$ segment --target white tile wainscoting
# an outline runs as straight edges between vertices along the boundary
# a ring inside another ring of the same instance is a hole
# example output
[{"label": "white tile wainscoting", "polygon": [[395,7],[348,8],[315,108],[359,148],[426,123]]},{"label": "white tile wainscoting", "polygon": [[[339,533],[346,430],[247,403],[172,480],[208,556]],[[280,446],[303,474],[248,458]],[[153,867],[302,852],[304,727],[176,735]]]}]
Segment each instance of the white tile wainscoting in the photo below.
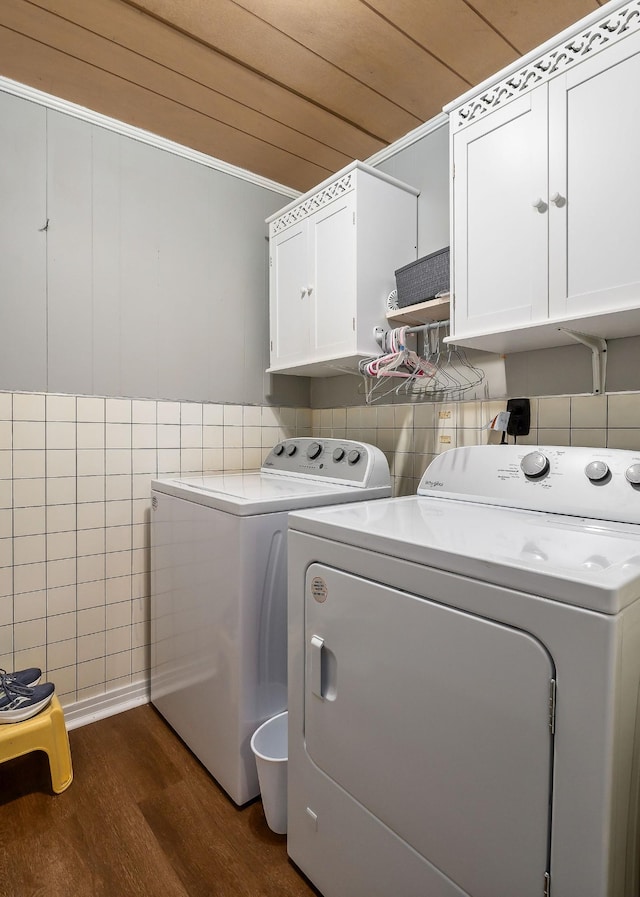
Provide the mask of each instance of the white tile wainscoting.
[{"label": "white tile wainscoting", "polygon": [[0,393],[0,666],[10,670],[37,664],[54,683],[70,718],[89,719],[146,699],[149,665],[149,611],[150,577],[149,531],[150,481],[157,476],[258,468],[266,449],[285,436],[310,432],[311,411],[304,409],[171,402],[30,393]]},{"label": "white tile wainscoting", "polygon": [[[395,494],[412,494],[433,455],[453,447],[496,440],[497,436],[483,428],[504,405],[504,401],[375,406],[323,409],[262,407],[45,394],[0,392],[0,666],[11,669],[38,664],[55,684],[72,726],[147,700],[149,660],[149,532],[150,480],[157,476],[258,468],[267,449],[284,436],[300,435],[347,437],[377,444],[386,454],[392,470]],[[532,432],[523,443],[605,446],[640,450],[640,393],[532,399]]]},{"label": "white tile wainscoting", "polygon": [[[387,454],[393,478],[394,495],[415,494],[421,476],[435,454],[459,446],[499,442],[500,434],[487,431],[486,426],[498,412],[506,407],[506,400],[493,400],[434,404],[369,406],[312,410],[311,415],[313,434],[320,437],[347,436],[376,444]],[[631,449],[640,451],[640,392],[594,396],[590,395],[537,398],[531,400],[531,433],[518,441],[524,444],[574,445]]]}]

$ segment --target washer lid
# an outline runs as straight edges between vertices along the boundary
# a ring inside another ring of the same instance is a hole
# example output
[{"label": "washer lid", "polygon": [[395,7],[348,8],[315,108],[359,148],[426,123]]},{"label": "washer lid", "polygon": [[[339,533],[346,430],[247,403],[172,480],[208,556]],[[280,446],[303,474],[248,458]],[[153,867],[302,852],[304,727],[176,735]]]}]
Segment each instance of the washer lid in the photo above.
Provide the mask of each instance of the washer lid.
[{"label": "washer lid", "polygon": [[313,479],[256,472],[227,473],[201,477],[192,477],[157,480],[152,481],[152,490],[170,495],[240,516],[281,512],[295,509],[385,497],[390,495],[390,487],[365,488],[345,485],[339,485]]},{"label": "washer lid", "polygon": [[289,528],[335,541],[513,589],[609,614],[616,613],[640,597],[640,527],[636,525],[595,521],[583,518],[483,505],[446,499],[413,496],[332,509],[318,509],[294,513],[289,520]]}]

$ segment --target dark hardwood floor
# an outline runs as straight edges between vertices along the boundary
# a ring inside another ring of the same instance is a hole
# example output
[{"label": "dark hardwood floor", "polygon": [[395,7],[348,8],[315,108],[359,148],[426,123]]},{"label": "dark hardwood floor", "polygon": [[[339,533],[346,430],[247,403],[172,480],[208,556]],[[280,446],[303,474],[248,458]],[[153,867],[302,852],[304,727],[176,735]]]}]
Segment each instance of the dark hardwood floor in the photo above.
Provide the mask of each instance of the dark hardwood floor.
[{"label": "dark hardwood floor", "polygon": [[287,859],[286,837],[270,832],[259,800],[239,810],[149,704],[70,732],[74,777],[72,785],[61,795],[52,794],[46,757],[38,752],[0,765],[0,897],[259,897],[312,897],[318,893]]}]

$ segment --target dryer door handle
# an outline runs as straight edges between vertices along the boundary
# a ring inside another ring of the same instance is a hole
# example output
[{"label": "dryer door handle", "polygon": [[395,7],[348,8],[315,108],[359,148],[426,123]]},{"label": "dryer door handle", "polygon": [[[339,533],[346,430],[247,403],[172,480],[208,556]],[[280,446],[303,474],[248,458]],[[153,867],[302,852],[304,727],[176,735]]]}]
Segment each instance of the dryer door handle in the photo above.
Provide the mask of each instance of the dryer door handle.
[{"label": "dryer door handle", "polygon": [[316,635],[312,635],[310,643],[310,669],[311,689],[312,693],[322,699],[324,698],[322,691],[322,656],[324,644],[324,639]]}]

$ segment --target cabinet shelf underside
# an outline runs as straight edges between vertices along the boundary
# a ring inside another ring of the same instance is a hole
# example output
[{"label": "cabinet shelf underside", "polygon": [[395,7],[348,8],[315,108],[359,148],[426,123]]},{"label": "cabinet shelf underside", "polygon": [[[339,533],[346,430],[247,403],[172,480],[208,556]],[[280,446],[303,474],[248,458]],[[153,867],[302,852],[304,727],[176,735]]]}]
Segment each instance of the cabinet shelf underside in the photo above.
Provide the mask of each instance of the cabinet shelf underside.
[{"label": "cabinet shelf underside", "polygon": [[538,349],[575,345],[575,340],[563,330],[568,330],[606,339],[624,338],[640,332],[640,308],[612,310],[604,314],[595,314],[587,316],[579,316],[541,323],[528,322],[518,327],[513,327],[506,330],[487,333],[455,334],[444,341],[462,346],[500,354],[505,354]]},{"label": "cabinet shelf underside", "polygon": [[326,377],[339,376],[345,374],[359,374],[358,364],[360,360],[372,357],[372,353],[362,353],[347,356],[320,358],[311,362],[305,362],[297,364],[293,363],[286,364],[281,367],[273,366],[266,370],[267,374],[319,377]]}]

